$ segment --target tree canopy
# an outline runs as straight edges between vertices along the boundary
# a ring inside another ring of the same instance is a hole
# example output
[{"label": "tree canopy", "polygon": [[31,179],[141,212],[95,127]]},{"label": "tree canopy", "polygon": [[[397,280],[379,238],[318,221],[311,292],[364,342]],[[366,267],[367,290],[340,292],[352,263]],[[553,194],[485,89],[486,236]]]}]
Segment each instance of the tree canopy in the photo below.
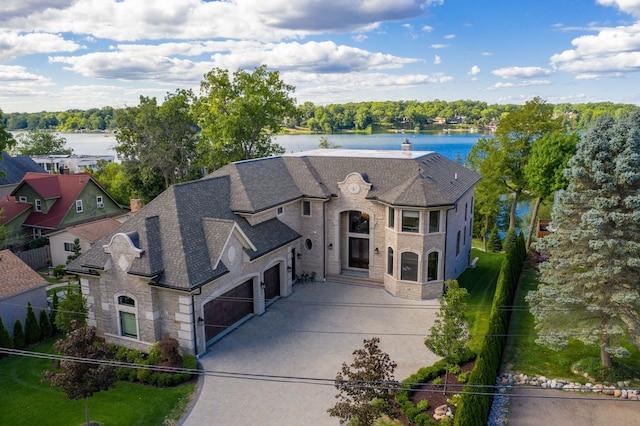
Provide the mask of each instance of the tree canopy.
[{"label": "tree canopy", "polygon": [[600,117],[578,143],[576,154],[570,160],[565,175],[569,183],[566,189],[557,192],[551,220],[556,231],[537,242],[536,249],[549,254],[549,260],[540,265],[540,284],[537,290],[530,292],[527,298],[536,321],[539,343],[555,349],[565,348],[571,338],[577,339],[586,345],[599,345],[603,367],[612,366],[612,357],[624,357],[630,354],[621,341],[629,334],[636,346],[640,346],[640,113],[634,113],[630,117],[617,120],[607,116]]},{"label": "tree canopy", "polygon": [[393,415],[390,399],[394,393],[393,389],[400,385],[394,379],[393,374],[397,365],[388,355],[379,348],[380,338],[374,337],[364,341],[364,348],[353,351],[354,361],[350,366],[343,362],[341,371],[336,376],[335,385],[339,392],[336,396],[338,402],[328,410],[329,416],[338,417],[341,421],[356,420],[358,425],[365,426],[371,425],[378,418],[384,414]]},{"label": "tree canopy", "polygon": [[47,131],[38,130],[21,134],[18,138],[17,142],[16,151],[19,155],[27,156],[42,155],[68,155],[73,154],[73,149],[66,147],[66,138]]},{"label": "tree canopy", "polygon": [[234,72],[231,78],[227,70],[215,68],[205,75],[200,88],[200,95],[195,106],[197,122],[201,129],[201,137],[199,143],[199,151],[204,167],[211,171],[231,162],[280,154],[284,153],[284,148],[272,141],[272,136],[279,132],[286,117],[297,116],[295,99],[291,97],[294,87],[283,82],[277,71],[268,71],[266,66],[262,65],[250,73],[241,69]]},{"label": "tree canopy", "polygon": [[139,105],[118,111],[115,116],[119,131],[116,136],[118,144],[115,148],[125,167],[126,174],[132,181],[136,175],[139,182],[132,182],[130,186],[138,189],[138,196],[148,201],[173,184],[201,177],[196,166],[196,142],[198,129],[191,116],[191,106],[194,101],[192,91],[178,89],[175,93],[167,94],[162,104],[158,106],[157,99],[141,96]]},{"label": "tree canopy", "polygon": [[490,185],[492,189],[497,185],[503,186],[503,194],[510,195],[511,207],[509,222],[509,229],[515,228],[516,222],[516,207],[523,193],[528,187],[528,182],[524,170],[529,159],[532,146],[535,140],[546,134],[560,131],[563,125],[562,117],[553,117],[553,107],[540,98],[536,97],[520,108],[516,109],[502,117],[494,135],[490,137],[482,137],[472,148],[468,157],[468,162],[475,165],[476,170],[481,174],[484,180],[492,181]]}]

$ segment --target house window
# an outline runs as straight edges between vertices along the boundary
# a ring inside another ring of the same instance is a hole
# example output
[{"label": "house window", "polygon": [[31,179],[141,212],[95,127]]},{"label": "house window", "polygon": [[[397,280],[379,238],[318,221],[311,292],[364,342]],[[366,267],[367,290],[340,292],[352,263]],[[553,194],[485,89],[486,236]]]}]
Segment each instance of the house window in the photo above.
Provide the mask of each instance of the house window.
[{"label": "house window", "polygon": [[35,202],[34,207],[36,212],[40,212],[42,211],[41,200],[39,199],[35,199]]},{"label": "house window", "polygon": [[27,202],[28,200],[26,196],[19,196],[18,199],[19,202]]},{"label": "house window", "polygon": [[96,199],[97,208],[99,209],[104,208],[103,196],[97,196]]},{"label": "house window", "polygon": [[473,223],[473,220],[470,221],[469,230],[469,237],[473,236],[472,235],[473,225],[472,227]]},{"label": "house window", "polygon": [[473,214],[474,206],[474,197],[472,197],[471,202],[471,214]]},{"label": "house window", "polygon": [[277,210],[277,215],[279,215],[283,214],[283,207],[278,207]]},{"label": "house window", "polygon": [[408,281],[418,281],[418,254],[411,252],[406,252],[401,254],[401,275],[400,279]]},{"label": "house window", "polygon": [[429,233],[435,233],[440,232],[440,211],[430,211],[429,214]]},{"label": "house window", "polygon": [[467,228],[465,225],[464,229],[463,238],[463,245],[466,245],[466,238],[467,232]]},{"label": "house window", "polygon": [[391,207],[389,207],[388,210],[388,227],[393,229],[395,226],[395,209]]},{"label": "house window", "polygon": [[413,232],[417,233],[419,230],[419,222],[420,212],[416,211],[402,210],[402,232]]},{"label": "house window", "polygon": [[388,249],[387,258],[387,274],[393,276],[394,272],[394,252],[393,248],[389,247]]},{"label": "house window", "polygon": [[83,204],[82,200],[76,200],[76,212],[79,213],[83,212]]},{"label": "house window", "polygon": [[467,213],[468,207],[468,203],[465,203],[464,219],[466,222],[467,218]]},{"label": "house window", "polygon": [[136,313],[136,304],[134,299],[128,296],[122,295],[118,297],[118,305],[120,325],[120,333],[122,336],[136,338],[138,337]]},{"label": "house window", "polygon": [[439,259],[439,253],[434,251],[434,252],[429,253],[428,257],[427,266],[427,281],[434,281],[438,279]]},{"label": "house window", "polygon": [[349,233],[369,234],[369,226],[370,218],[368,214],[364,212],[356,211],[349,211]]},{"label": "house window", "polygon": [[74,252],[73,248],[73,244],[71,243],[65,242],[64,245],[64,251],[69,252]]},{"label": "house window", "polygon": [[311,205],[310,201],[303,201],[302,204],[302,215],[305,216],[311,216]]},{"label": "house window", "polygon": [[459,254],[460,250],[460,242],[461,232],[459,231],[457,232],[456,249],[456,257]]}]

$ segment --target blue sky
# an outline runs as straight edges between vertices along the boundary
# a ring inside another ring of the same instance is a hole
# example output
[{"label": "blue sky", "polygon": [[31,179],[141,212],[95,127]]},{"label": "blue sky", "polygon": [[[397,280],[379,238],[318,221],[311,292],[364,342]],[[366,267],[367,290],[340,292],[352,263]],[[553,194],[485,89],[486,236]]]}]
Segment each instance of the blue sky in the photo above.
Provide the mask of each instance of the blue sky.
[{"label": "blue sky", "polygon": [[251,70],[262,63],[281,73],[282,80],[297,87],[294,96],[299,103],[309,101],[319,104],[385,100],[481,100],[490,103],[523,103],[537,95],[551,103],[577,103],[607,101],[640,104],[640,0],[456,0],[238,0],[216,1],[186,0],[153,1],[137,0],[3,0],[0,10],[0,109],[5,112],[34,112],[112,106],[117,108],[136,105],[141,95],[163,99],[167,92],[190,88],[197,93],[202,76],[214,67]]}]

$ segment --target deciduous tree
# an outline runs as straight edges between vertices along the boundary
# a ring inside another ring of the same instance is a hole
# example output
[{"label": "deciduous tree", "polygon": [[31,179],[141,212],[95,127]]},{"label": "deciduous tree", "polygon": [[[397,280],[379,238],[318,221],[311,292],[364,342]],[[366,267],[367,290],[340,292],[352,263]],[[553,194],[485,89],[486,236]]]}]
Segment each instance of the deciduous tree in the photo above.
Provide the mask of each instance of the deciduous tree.
[{"label": "deciduous tree", "polygon": [[78,326],[82,326],[86,325],[86,319],[88,311],[85,300],[81,293],[80,289],[70,285],[67,287],[66,298],[59,303],[57,312],[55,315],[55,324],[57,329],[65,333],[67,333],[73,330],[72,323],[76,322]]},{"label": "deciduous tree", "polygon": [[540,265],[540,284],[537,290],[530,292],[527,298],[536,321],[539,343],[555,349],[565,348],[572,337],[588,345],[599,345],[602,365],[608,367],[612,365],[612,357],[625,357],[630,355],[621,340],[629,335],[636,346],[640,346],[640,113],[633,113],[630,117],[616,121],[609,116],[599,117],[578,144],[576,154],[569,162],[565,175],[569,183],[567,189],[557,192],[552,217],[555,232],[535,243],[537,249],[550,255],[548,261]]},{"label": "deciduous tree", "polygon": [[426,347],[436,355],[443,357],[447,365],[447,375],[445,378],[445,386],[444,390],[445,394],[448,375],[448,369],[454,365],[458,364],[467,350],[467,345],[470,339],[466,319],[466,301],[469,295],[465,288],[461,288],[456,280],[446,280],[445,285],[446,291],[445,295],[439,297],[440,305],[440,309],[436,316],[434,323],[430,330],[429,335],[424,342]]},{"label": "deciduous tree", "polygon": [[509,113],[503,115],[494,136],[481,138],[472,148],[468,157],[469,164],[477,164],[477,169],[485,180],[490,180],[496,185],[502,185],[504,193],[510,195],[511,205],[509,228],[516,228],[516,207],[523,193],[529,186],[523,169],[529,160],[531,148],[534,140],[546,134],[562,130],[562,118],[553,116],[553,106],[536,97],[521,107]]},{"label": "deciduous tree", "polygon": [[397,365],[388,355],[379,348],[380,339],[375,337],[364,341],[364,348],[353,351],[354,361],[350,366],[343,362],[341,371],[336,376],[335,385],[339,392],[336,397],[339,401],[328,411],[331,416],[340,418],[342,422],[349,420],[356,420],[358,425],[363,426],[371,425],[375,420],[384,414],[393,415],[390,401],[395,389],[399,384],[394,380],[393,374]]},{"label": "deciduous tree", "polygon": [[568,183],[563,173],[570,158],[574,155],[579,138],[578,133],[567,133],[555,132],[550,134],[546,134],[534,141],[531,151],[530,158],[524,169],[525,174],[528,184],[528,191],[537,198],[531,216],[531,220],[526,241],[526,249],[529,249],[533,232],[535,228],[540,205],[543,200],[548,199],[558,190],[565,188]]},{"label": "deciduous tree", "polygon": [[[125,166],[125,172],[138,175],[141,182],[152,188],[157,185],[153,182],[160,176],[163,183],[160,192],[173,184],[200,177],[195,166],[196,154],[197,127],[191,115],[191,106],[194,100],[192,92],[188,90],[178,90],[172,94],[167,94],[162,105],[158,105],[156,98],[140,96],[140,104],[136,107],[130,107],[118,112],[115,117],[120,132],[116,135],[118,144],[115,148]],[[146,197],[147,201],[158,194],[152,194]]]},{"label": "deciduous tree", "polygon": [[284,149],[279,145],[272,142],[272,137],[281,130],[285,118],[297,116],[298,112],[295,105],[295,99],[291,97],[294,87],[283,82],[278,71],[268,71],[266,66],[262,65],[250,73],[242,69],[235,71],[231,77],[226,69],[215,68],[205,75],[200,87],[200,95],[195,108],[201,132],[199,147],[204,166],[209,170],[213,170],[231,162],[280,154],[284,153]]},{"label": "deciduous tree", "polygon": [[47,131],[39,130],[25,133],[18,137],[18,143],[16,150],[19,155],[29,156],[38,155],[68,155],[73,154],[73,149],[65,147],[66,143],[66,138]]},{"label": "deciduous tree", "polygon": [[88,398],[97,392],[110,389],[117,379],[115,367],[107,364],[91,362],[90,360],[104,360],[108,352],[105,341],[96,335],[96,327],[79,326],[74,322],[72,331],[63,339],[56,341],[54,347],[58,353],[66,357],[81,358],[83,361],[73,361],[64,359],[60,362],[57,371],[48,370],[43,373],[43,381],[49,381],[51,385],[62,388],[69,399],[84,399],[85,407],[86,424],[90,426],[88,404]]}]

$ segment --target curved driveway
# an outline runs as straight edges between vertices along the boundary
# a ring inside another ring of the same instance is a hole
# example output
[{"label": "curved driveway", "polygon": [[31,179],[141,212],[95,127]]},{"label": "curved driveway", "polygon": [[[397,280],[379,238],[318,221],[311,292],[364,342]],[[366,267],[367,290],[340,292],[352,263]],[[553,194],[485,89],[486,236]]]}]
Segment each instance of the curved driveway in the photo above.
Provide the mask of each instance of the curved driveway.
[{"label": "curved driveway", "polygon": [[[438,358],[426,349],[422,341],[432,324],[439,306],[438,300],[414,301],[393,297],[382,288],[327,282],[294,285],[294,293],[271,304],[262,316],[255,316],[212,346],[207,354],[198,360],[207,373],[201,382],[197,399],[182,423],[187,426],[214,425],[338,425],[338,419],[329,417],[326,410],[336,403],[333,381],[343,362],[350,364],[353,359],[352,351],[363,346],[363,340],[375,336],[381,339],[380,347],[398,364],[395,375],[397,380],[402,380],[423,366],[432,364]],[[210,372],[242,373],[245,378],[214,375]],[[276,379],[266,380],[259,375],[282,376]],[[321,385],[316,379],[328,379]]]}]

